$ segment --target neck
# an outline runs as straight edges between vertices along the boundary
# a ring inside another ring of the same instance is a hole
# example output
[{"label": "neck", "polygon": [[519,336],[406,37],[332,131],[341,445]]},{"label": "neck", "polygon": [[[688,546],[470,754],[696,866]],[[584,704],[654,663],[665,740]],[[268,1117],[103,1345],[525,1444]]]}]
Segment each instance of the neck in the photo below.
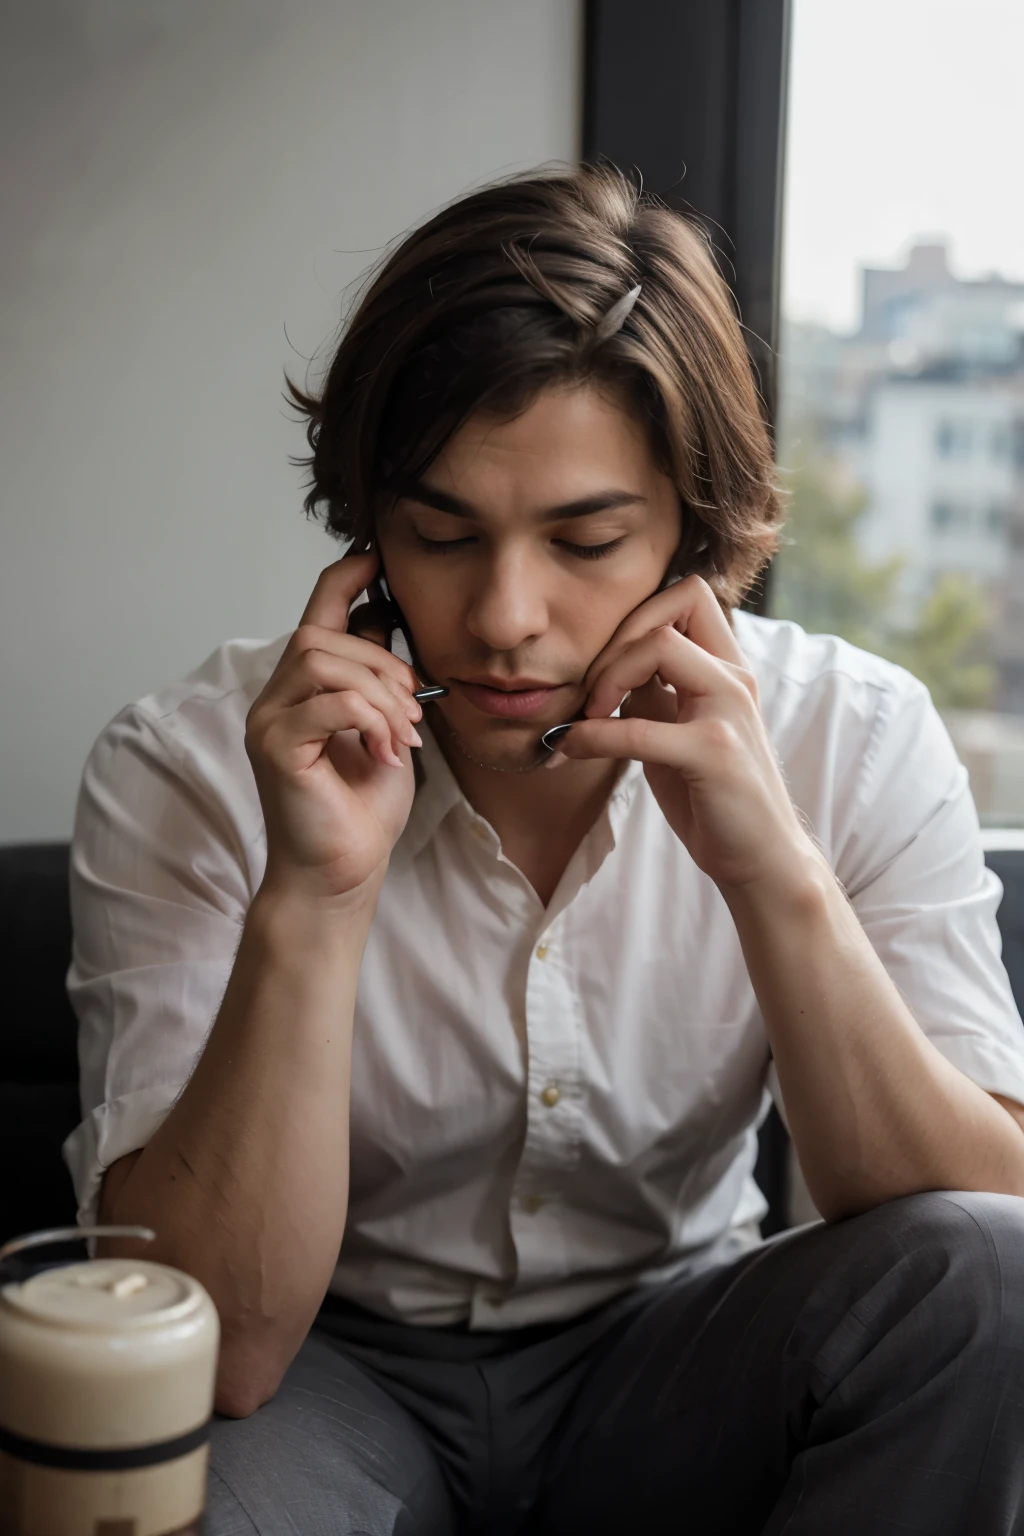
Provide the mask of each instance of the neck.
[{"label": "neck", "polygon": [[469,759],[453,739],[439,711],[433,709],[429,725],[456,781],[472,807],[494,827],[508,856],[523,869],[522,858],[535,858],[541,849],[549,851],[548,866],[564,866],[605,805],[623,766],[616,760],[566,761],[551,772],[542,766],[527,772],[504,772],[486,767]]}]

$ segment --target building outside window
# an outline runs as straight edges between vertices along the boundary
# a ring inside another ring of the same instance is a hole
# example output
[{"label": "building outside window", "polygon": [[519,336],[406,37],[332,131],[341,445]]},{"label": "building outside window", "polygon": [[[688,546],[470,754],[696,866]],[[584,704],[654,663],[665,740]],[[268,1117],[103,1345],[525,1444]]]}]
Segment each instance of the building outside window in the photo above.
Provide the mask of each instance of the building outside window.
[{"label": "building outside window", "polygon": [[817,631],[835,633],[905,665],[928,685],[968,769],[983,822],[1024,825],[1024,202],[1017,194],[1022,133],[1014,59],[1024,56],[1024,8],[1015,0],[793,0],[780,355],[779,464],[792,501],[786,543],[773,568],[770,611]]}]

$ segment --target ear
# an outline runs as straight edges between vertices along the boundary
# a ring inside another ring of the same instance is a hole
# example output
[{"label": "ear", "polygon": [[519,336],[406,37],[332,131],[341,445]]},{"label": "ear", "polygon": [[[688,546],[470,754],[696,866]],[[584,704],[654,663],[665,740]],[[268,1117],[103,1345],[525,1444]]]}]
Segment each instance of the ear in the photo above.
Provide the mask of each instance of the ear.
[{"label": "ear", "polygon": [[670,585],[676,580],[695,573],[703,575],[715,572],[714,560],[710,557],[711,535],[707,526],[694,511],[682,503],[683,533],[679,544],[671,560],[660,590]]}]

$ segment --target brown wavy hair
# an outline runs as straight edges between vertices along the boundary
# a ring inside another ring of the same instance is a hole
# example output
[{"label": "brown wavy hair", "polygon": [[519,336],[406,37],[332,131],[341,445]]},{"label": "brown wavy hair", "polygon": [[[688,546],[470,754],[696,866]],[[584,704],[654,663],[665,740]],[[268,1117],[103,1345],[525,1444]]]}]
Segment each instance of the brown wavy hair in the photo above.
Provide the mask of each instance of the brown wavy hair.
[{"label": "brown wavy hair", "polygon": [[[702,228],[639,190],[615,167],[603,165],[508,178],[461,198],[402,240],[372,275],[329,362],[321,391],[311,392],[287,381],[289,402],[306,418],[308,485],[306,512],[323,518],[330,532],[362,549],[372,540],[375,519],[393,503],[403,482],[421,475],[452,435],[476,412],[512,419],[546,386],[588,384],[613,394],[646,425],[657,462],[679,488],[685,532],[672,569],[704,575],[726,608],[738,603],[777,548],[782,515],[771,448],[734,304]],[[642,292],[621,329],[602,341],[598,322],[637,283]]]}]

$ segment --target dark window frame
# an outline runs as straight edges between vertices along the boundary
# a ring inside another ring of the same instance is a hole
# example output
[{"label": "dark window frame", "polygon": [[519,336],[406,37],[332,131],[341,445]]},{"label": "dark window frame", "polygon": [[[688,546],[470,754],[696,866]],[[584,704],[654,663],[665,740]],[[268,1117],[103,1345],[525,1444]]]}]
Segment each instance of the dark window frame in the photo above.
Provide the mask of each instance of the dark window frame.
[{"label": "dark window frame", "polygon": [[[722,268],[735,296],[770,431],[776,419],[782,219],[790,18],[790,0],[586,0],[585,15],[582,151],[585,161],[606,157],[634,175],[672,206],[698,215],[709,230]],[[743,602],[745,607],[764,613],[768,602],[768,573]]]},{"label": "dark window frame", "polygon": [[[609,158],[675,207],[697,213],[706,224],[737,302],[770,431],[776,418],[781,240],[791,0],[587,0],[585,11],[583,159]],[[761,1129],[755,1176],[771,1207],[761,1229],[765,1237],[788,1226],[788,1137],[774,1107]],[[769,569],[744,600],[745,607],[764,614],[769,602]]]}]

